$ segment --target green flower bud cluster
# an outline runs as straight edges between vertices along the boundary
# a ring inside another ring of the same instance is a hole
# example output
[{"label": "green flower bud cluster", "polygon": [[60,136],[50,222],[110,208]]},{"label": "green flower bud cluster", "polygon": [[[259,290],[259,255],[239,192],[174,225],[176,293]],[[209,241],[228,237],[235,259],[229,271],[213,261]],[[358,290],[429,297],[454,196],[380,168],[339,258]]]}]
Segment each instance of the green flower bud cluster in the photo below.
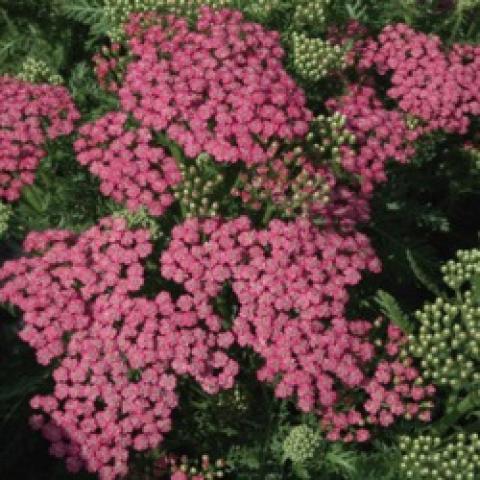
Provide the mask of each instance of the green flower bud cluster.
[{"label": "green flower bud cluster", "polygon": [[44,61],[36,59],[32,57],[27,57],[23,63],[20,71],[17,75],[17,78],[26,82],[33,83],[47,83],[57,85],[63,84],[63,79],[59,74],[54,74],[49,66]]},{"label": "green flower bud cluster", "polygon": [[318,81],[329,75],[332,71],[345,69],[346,65],[345,51],[343,47],[339,45],[334,45],[327,40],[323,40],[319,38],[310,38],[302,33],[295,32],[292,34],[293,48],[293,59],[295,71],[303,78],[310,81]]},{"label": "green flower bud cluster", "polygon": [[408,347],[412,355],[421,358],[421,364],[423,376],[439,385],[446,385],[457,389],[471,382],[480,380],[480,373],[478,369],[480,357],[480,309],[472,305],[471,295],[467,295],[465,301],[461,307],[439,298],[432,304],[426,304],[421,311],[416,312],[416,317],[420,322],[420,331],[411,341]]},{"label": "green flower bud cluster", "polygon": [[252,0],[246,5],[244,9],[247,14],[255,20],[260,22],[264,22],[268,20],[272,14],[272,12],[280,7],[282,3],[282,0]]},{"label": "green flower bud cluster", "polygon": [[240,197],[245,204],[254,210],[258,210],[266,205],[283,217],[288,218],[298,216],[311,216],[320,207],[329,201],[330,188],[323,173],[313,171],[309,168],[305,168],[305,158],[301,146],[285,154],[275,155],[270,163],[252,168],[239,175],[237,183],[231,193],[235,196]]},{"label": "green flower bud cluster", "polygon": [[197,217],[212,217],[218,215],[219,205],[217,201],[213,200],[218,187],[224,183],[224,175],[218,171],[218,167],[208,154],[202,154],[197,157],[193,163],[186,164],[180,163],[180,169],[184,180],[176,188],[174,194],[175,198],[179,201],[183,212],[186,218]]},{"label": "green flower bud cluster", "polygon": [[320,28],[326,24],[326,12],[332,0],[296,0],[295,3],[296,6],[293,18],[294,24],[298,27],[310,26]]},{"label": "green flower bud cluster", "polygon": [[444,265],[443,265],[441,270],[443,274],[445,283],[453,289],[458,290],[464,283],[472,281],[474,277],[480,277],[480,249],[473,249],[471,250],[461,250],[457,252],[457,261],[451,260]]},{"label": "green flower bud cluster", "polygon": [[140,12],[155,11],[173,13],[173,14],[190,16],[194,15],[200,6],[209,6],[215,8],[221,8],[226,7],[232,4],[234,0],[104,0],[104,7],[105,17],[110,27],[107,33],[113,41],[118,41],[122,39],[123,33],[122,26],[132,12]]},{"label": "green flower bud cluster", "polygon": [[346,117],[339,112],[335,112],[332,116],[318,115],[311,124],[311,130],[307,136],[307,141],[315,157],[319,159],[324,159],[333,160],[334,163],[340,163],[341,159],[341,146],[353,146],[356,141],[354,134],[348,131],[346,127]]},{"label": "green flower bud cluster", "polygon": [[414,130],[421,126],[422,122],[420,119],[411,115],[406,115],[405,121],[406,123],[407,128],[410,130]]},{"label": "green flower bud cluster", "polygon": [[9,223],[10,218],[12,214],[12,210],[11,206],[0,202],[0,238],[2,238],[5,234],[8,229]]},{"label": "green flower bud cluster", "polygon": [[480,382],[480,303],[479,299],[480,277],[480,249],[462,250],[457,253],[457,261],[452,260],[443,265],[442,270],[444,280],[447,285],[456,291],[456,297],[449,300],[440,297],[433,303],[428,303],[420,310],[414,314],[420,323],[420,328],[418,334],[410,336],[410,341],[407,347],[411,355],[420,358],[424,377],[439,385],[448,386],[455,389],[461,389],[468,386],[473,382]]},{"label": "green flower bud cluster", "polygon": [[135,212],[125,209],[118,210],[113,213],[113,217],[118,217],[122,218],[126,220],[129,227],[133,229],[138,228],[149,230],[152,240],[157,240],[162,237],[163,234],[160,228],[155,219],[150,216],[147,209],[144,207],[142,207]]},{"label": "green flower bud cluster", "polygon": [[220,458],[214,461],[211,460],[209,455],[203,454],[200,461],[193,461],[183,454],[178,460],[171,461],[171,473],[180,471],[188,475],[189,479],[195,476],[201,476],[205,480],[212,480],[225,477],[227,464],[225,460]]},{"label": "green flower bud cluster", "polygon": [[401,469],[404,474],[404,478],[418,480],[472,480],[480,478],[480,436],[476,433],[469,434],[459,433],[445,440],[435,435],[425,435],[414,438],[408,437],[400,437],[400,448],[402,452]]},{"label": "green flower bud cluster", "polygon": [[315,457],[321,444],[321,437],[319,432],[306,425],[299,425],[292,428],[283,443],[283,456],[284,460],[290,460],[294,463],[302,465],[307,463]]}]

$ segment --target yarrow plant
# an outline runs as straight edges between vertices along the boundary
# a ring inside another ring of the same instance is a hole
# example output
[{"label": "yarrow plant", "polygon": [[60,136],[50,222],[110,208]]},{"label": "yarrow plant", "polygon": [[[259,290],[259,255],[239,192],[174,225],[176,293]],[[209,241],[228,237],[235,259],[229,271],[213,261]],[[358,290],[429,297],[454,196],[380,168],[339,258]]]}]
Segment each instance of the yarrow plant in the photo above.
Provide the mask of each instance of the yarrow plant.
[{"label": "yarrow plant", "polygon": [[470,117],[480,115],[480,99],[478,73],[480,66],[480,48],[474,45],[456,44],[450,49],[446,50],[438,36],[429,36],[404,24],[388,25],[376,40],[367,40],[361,50],[360,68],[375,68],[380,75],[391,73],[391,87],[387,92],[388,96],[397,101],[401,110],[422,120],[422,132],[428,132],[440,129],[450,132],[465,134],[470,124]]},{"label": "yarrow plant", "polygon": [[74,123],[79,119],[79,114],[70,97],[69,93],[64,87],[46,84],[33,84],[8,76],[1,76],[0,81],[0,138],[1,142],[0,157],[0,199],[9,202],[13,202],[19,198],[23,187],[33,183],[35,179],[35,172],[41,160],[46,154],[44,147],[46,142],[71,133],[74,127]]},{"label": "yarrow plant", "polygon": [[[378,274],[383,268],[370,239],[360,228],[371,216],[370,202],[378,186],[387,182],[389,162],[410,163],[425,135],[440,131],[455,135],[467,146],[474,116],[480,113],[478,78],[480,49],[458,44],[447,50],[437,37],[429,37],[402,24],[387,26],[375,40],[357,23],[330,30],[327,41],[308,37],[322,29],[328,0],[295,4],[294,29],[283,35],[246,19],[240,11],[208,8],[231,2],[159,2],[141,1],[106,2],[113,42],[94,57],[99,99],[110,98],[109,106],[77,128],[78,112],[65,87],[30,83],[47,73],[41,65],[27,62],[23,78],[0,77],[0,198],[9,203],[19,199],[23,185],[31,184],[49,141],[74,132],[75,168],[98,179],[100,193],[119,204],[108,213],[98,209],[88,227],[75,232],[53,228],[28,234],[23,244],[24,256],[6,262],[0,269],[0,300],[23,313],[18,336],[35,351],[37,362],[52,371],[52,389],[31,398],[32,424],[50,443],[50,454],[64,459],[70,473],[85,469],[103,480],[113,480],[129,475],[129,462],[153,451],[155,468],[175,480],[222,478],[225,465],[204,460],[194,467],[186,458],[174,460],[159,453],[174,433],[174,421],[184,414],[182,401],[217,396],[211,403],[222,409],[230,401],[241,416],[250,412],[250,399],[238,385],[252,374],[263,396],[296,414],[295,426],[281,443],[283,459],[299,464],[315,457],[321,438],[331,442],[363,443],[400,420],[431,421],[437,387],[467,388],[467,382],[476,382],[479,252],[460,253],[459,262],[446,264],[445,282],[456,291],[456,300],[441,299],[419,312],[420,332],[406,331],[382,317],[367,318],[352,302],[351,290],[368,274]],[[289,64],[304,80],[317,82],[334,69],[339,89],[329,88],[323,105],[306,104],[317,92],[304,92],[284,64]],[[402,469],[423,476],[425,459],[409,456]],[[267,16],[285,5],[274,0],[265,3]],[[317,418],[318,432],[303,424],[301,417]]]}]

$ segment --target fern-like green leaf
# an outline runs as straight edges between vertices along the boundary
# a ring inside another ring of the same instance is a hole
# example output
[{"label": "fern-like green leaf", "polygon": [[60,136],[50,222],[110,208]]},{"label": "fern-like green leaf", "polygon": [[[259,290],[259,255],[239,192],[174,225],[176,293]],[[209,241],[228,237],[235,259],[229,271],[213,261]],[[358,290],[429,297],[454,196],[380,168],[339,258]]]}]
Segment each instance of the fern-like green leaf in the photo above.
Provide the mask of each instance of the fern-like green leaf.
[{"label": "fern-like green leaf", "polygon": [[375,301],[379,306],[383,314],[396,325],[404,331],[409,333],[413,331],[413,325],[409,322],[408,317],[403,311],[396,299],[390,294],[382,290],[378,290],[375,297]]},{"label": "fern-like green leaf", "polygon": [[406,253],[406,257],[411,269],[418,281],[437,297],[442,297],[444,296],[440,289],[436,284],[420,265],[418,260],[415,257],[411,250],[407,248]]}]

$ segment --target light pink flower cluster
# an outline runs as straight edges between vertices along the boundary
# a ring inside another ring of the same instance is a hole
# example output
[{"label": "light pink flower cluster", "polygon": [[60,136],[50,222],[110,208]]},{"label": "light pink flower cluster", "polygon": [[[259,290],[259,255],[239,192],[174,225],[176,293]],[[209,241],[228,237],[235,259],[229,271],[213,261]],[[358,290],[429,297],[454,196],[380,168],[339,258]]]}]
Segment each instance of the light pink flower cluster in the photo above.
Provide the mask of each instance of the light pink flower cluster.
[{"label": "light pink flower cluster", "polygon": [[47,364],[55,358],[58,362],[53,374],[55,385],[53,394],[32,398],[32,407],[42,412],[32,418],[32,425],[40,429],[52,443],[51,454],[66,458],[68,469],[75,471],[82,467],[99,474],[102,480],[110,480],[126,473],[129,449],[144,450],[156,447],[170,428],[170,415],[177,402],[175,391],[176,375],[192,375],[209,394],[232,386],[239,367],[224,351],[234,342],[233,333],[224,330],[220,319],[213,311],[208,295],[182,295],[175,301],[164,291],[152,300],[141,296],[139,291],[143,285],[144,271],[141,261],[152,252],[147,230],[129,230],[124,219],[107,218],[81,235],[53,230],[28,235],[24,247],[30,256],[6,262],[0,270],[0,301],[15,305],[23,311],[24,326],[19,336],[35,349],[39,363]]},{"label": "light pink flower cluster", "polygon": [[361,52],[360,67],[365,68],[375,67],[381,75],[391,72],[391,86],[386,94],[398,101],[399,107],[404,111],[422,120],[425,124],[424,132],[442,129],[451,133],[465,134],[470,124],[469,115],[480,115],[480,47],[472,45],[454,45],[450,51],[445,50],[439,37],[416,31],[404,24],[386,26],[377,39],[366,41]]},{"label": "light pink flower cluster", "polygon": [[[364,321],[346,321],[345,308],[349,297],[347,287],[358,284],[361,270],[379,271],[380,265],[366,237],[356,232],[346,237],[329,230],[321,232],[306,219],[299,219],[289,224],[275,219],[266,230],[255,231],[246,216],[224,223],[215,220],[199,221],[194,218],[173,229],[171,246],[161,256],[161,272],[164,277],[182,284],[194,299],[216,298],[226,283],[230,284],[239,304],[238,314],[232,323],[238,345],[251,347],[266,361],[257,374],[261,381],[276,382],[276,396],[283,398],[295,395],[300,410],[318,412],[333,439],[341,438],[350,440],[355,430],[359,429],[356,439],[362,441],[368,439],[367,416],[371,424],[378,424],[374,412],[365,412],[345,403],[345,399],[358,394],[365,396],[377,393],[376,384],[368,373],[370,364],[375,361],[375,348],[369,338],[371,324]],[[421,412],[421,408],[410,407],[411,394],[409,390],[395,396],[405,409],[396,408],[394,415]],[[396,381],[411,386],[419,376],[412,368],[408,375],[398,366]],[[396,356],[396,330],[391,329],[392,340],[386,349],[392,356]],[[343,407],[348,413],[337,413]]]},{"label": "light pink flower cluster", "polygon": [[147,207],[152,215],[162,215],[175,199],[169,188],[181,182],[182,175],[174,158],[167,156],[163,148],[152,145],[153,141],[151,131],[147,128],[127,128],[128,114],[121,112],[111,112],[94,122],[82,126],[79,131],[80,137],[74,145],[79,163],[89,167],[90,171],[101,179],[100,189],[103,194],[110,197],[119,202],[125,202],[127,207],[133,212],[142,206]]},{"label": "light pink flower cluster", "polygon": [[187,156],[194,157],[203,152],[209,153],[219,162],[236,162],[241,160],[250,165],[267,161],[267,154],[262,144],[275,138],[292,139],[306,134],[313,114],[305,107],[305,96],[282,66],[283,53],[278,32],[268,31],[258,24],[244,21],[241,12],[226,9],[218,11],[203,7],[194,31],[190,31],[186,20],[170,16],[157,17],[151,14],[133,15],[126,27],[133,61],[127,65],[123,84],[118,91],[122,108],[133,115],[143,126],[167,133],[170,138],[182,146]]},{"label": "light pink flower cluster", "polygon": [[33,183],[35,178],[35,172],[41,160],[46,154],[43,147],[47,140],[52,140],[72,132],[75,121],[79,119],[79,114],[68,92],[64,87],[45,84],[31,84],[9,76],[1,76],[0,81],[0,198],[12,203],[19,198],[23,187]]},{"label": "light pink flower cluster", "polygon": [[378,98],[374,89],[367,86],[351,85],[348,93],[339,99],[331,99],[326,102],[329,109],[341,112],[347,119],[346,127],[355,135],[357,148],[346,146],[341,146],[342,164],[345,170],[358,176],[362,191],[368,194],[372,192],[376,184],[386,181],[385,167],[387,160],[392,159],[402,163],[407,163],[416,152],[412,142],[419,137],[419,132],[408,128],[403,116],[400,112],[386,109]]}]

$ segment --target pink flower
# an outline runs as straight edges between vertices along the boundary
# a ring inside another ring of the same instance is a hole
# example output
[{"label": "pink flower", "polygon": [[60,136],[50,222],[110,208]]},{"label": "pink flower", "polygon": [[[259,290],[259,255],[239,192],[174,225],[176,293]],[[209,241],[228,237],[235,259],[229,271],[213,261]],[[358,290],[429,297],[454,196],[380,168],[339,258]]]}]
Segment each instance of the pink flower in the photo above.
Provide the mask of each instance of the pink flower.
[{"label": "pink flower", "polygon": [[48,140],[53,140],[61,136],[70,134],[73,130],[74,124],[80,116],[66,88],[47,84],[31,84],[9,76],[0,76],[0,142],[2,146],[0,154],[0,198],[8,202],[14,202],[20,197],[23,187],[34,182],[35,172],[42,158],[46,155],[43,146]]}]

